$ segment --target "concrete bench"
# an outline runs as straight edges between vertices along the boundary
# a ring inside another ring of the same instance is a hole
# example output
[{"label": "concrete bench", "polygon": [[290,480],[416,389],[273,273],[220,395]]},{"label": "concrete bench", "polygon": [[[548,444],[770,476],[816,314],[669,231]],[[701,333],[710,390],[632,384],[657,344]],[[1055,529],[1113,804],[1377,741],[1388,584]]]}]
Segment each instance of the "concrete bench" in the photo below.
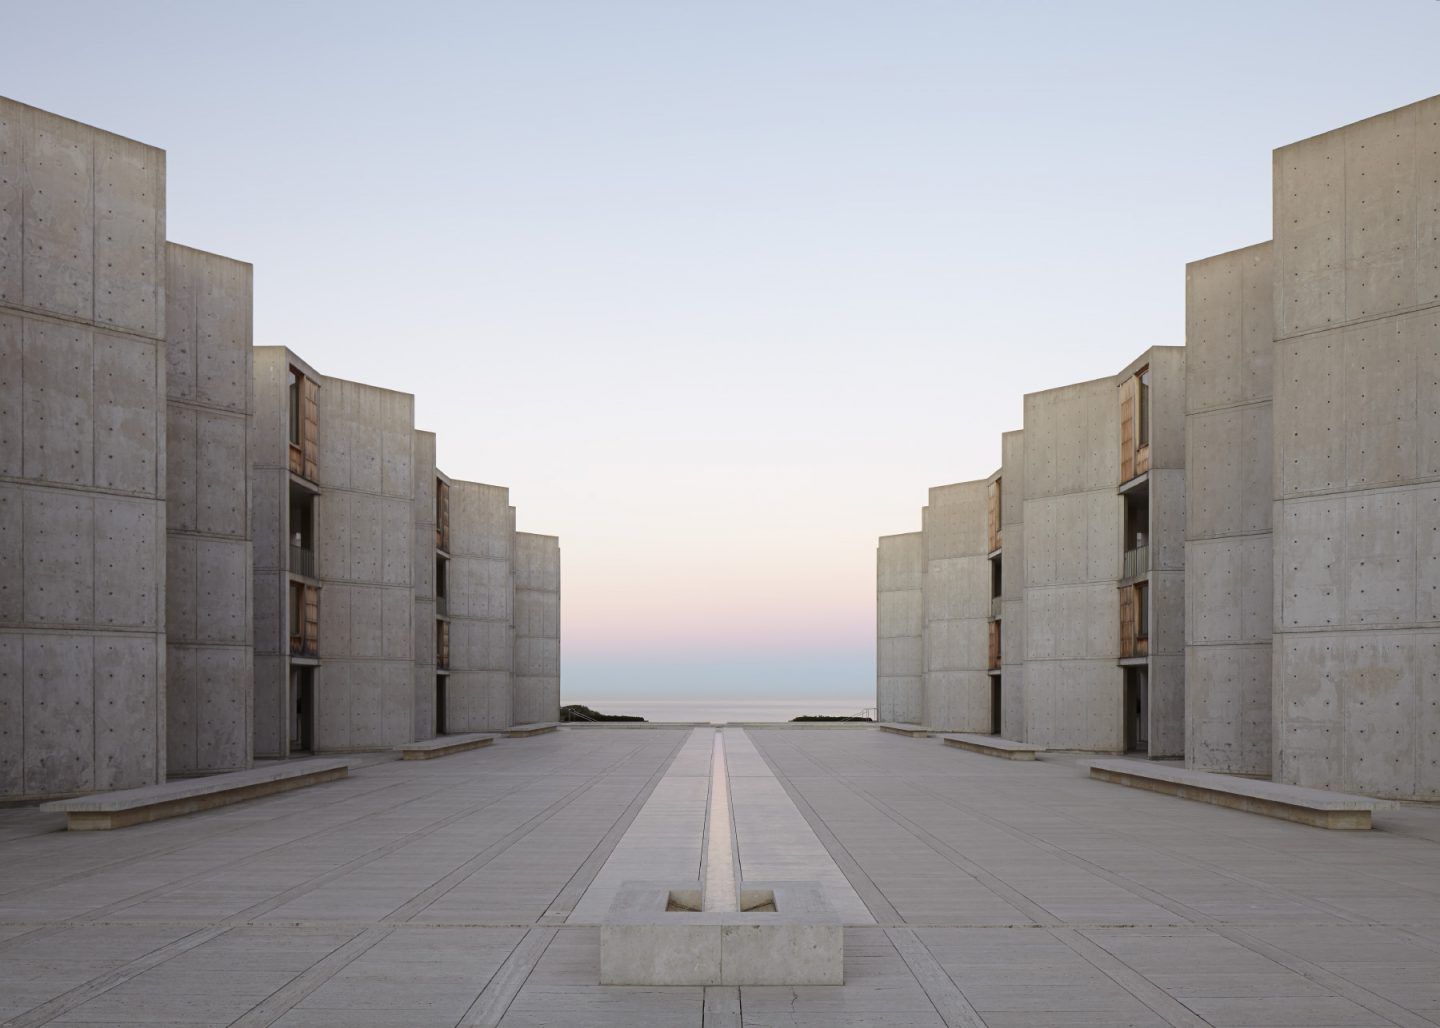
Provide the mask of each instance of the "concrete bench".
[{"label": "concrete bench", "polygon": [[346,777],[349,771],[347,761],[331,759],[309,759],[270,765],[249,770],[174,781],[163,784],[96,794],[40,804],[40,810],[67,814],[67,829],[74,831],[107,830],[193,813]]},{"label": "concrete bench", "polygon": [[920,725],[905,723],[894,723],[882,722],[877,724],[881,730],[916,738],[928,738],[932,733]]},{"label": "concrete bench", "polygon": [[479,748],[490,745],[498,737],[493,734],[473,733],[468,734],[444,735],[429,739],[403,744],[395,748],[403,760],[426,760],[445,756],[455,753]]},{"label": "concrete bench", "polygon": [[559,723],[529,723],[531,724],[514,725],[504,731],[505,737],[510,738],[520,738],[532,736],[558,730]]},{"label": "concrete bench", "polygon": [[1034,760],[1037,754],[1045,752],[1043,747],[1005,739],[998,736],[969,734],[960,733],[943,735],[944,744],[985,755],[1014,760]]},{"label": "concrete bench", "polygon": [[1193,770],[1138,760],[1114,759],[1081,762],[1095,779],[1328,829],[1363,830],[1372,828],[1372,812],[1377,809],[1395,809],[1399,805],[1392,801]]}]

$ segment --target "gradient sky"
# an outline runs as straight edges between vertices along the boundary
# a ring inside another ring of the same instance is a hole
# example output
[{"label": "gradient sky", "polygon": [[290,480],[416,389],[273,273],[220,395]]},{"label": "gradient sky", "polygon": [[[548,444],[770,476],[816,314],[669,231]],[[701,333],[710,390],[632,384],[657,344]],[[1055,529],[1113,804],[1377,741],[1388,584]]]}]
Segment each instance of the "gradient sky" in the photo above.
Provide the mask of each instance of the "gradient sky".
[{"label": "gradient sky", "polygon": [[170,239],[255,263],[255,342],[289,345],[326,373],[415,392],[418,425],[438,432],[441,464],[450,475],[510,485],[523,529],[563,536],[565,697],[772,695],[873,698],[875,536],[915,529],[927,486],[985,476],[999,463],[999,432],[1020,426],[1022,393],[1116,372],[1148,345],[1183,343],[1184,262],[1269,238],[1271,148],[1440,92],[1440,4],[1432,0],[1301,0],[963,3],[958,0],[520,0],[460,3],[238,3],[0,0],[0,93],[168,149]]}]

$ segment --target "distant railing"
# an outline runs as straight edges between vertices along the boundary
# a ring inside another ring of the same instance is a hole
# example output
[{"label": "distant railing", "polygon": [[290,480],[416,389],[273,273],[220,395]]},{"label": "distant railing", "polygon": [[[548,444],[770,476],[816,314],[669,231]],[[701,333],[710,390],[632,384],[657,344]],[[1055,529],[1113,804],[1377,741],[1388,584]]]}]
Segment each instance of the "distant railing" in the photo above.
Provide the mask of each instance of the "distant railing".
[{"label": "distant railing", "polygon": [[1003,597],[999,596],[994,596],[991,600],[991,612],[990,616],[994,620],[1002,619]]},{"label": "distant railing", "polygon": [[311,578],[315,578],[315,554],[313,549],[291,544],[290,549],[289,569],[293,573]]},{"label": "distant railing", "polygon": [[448,616],[448,598],[444,595],[437,595],[435,598],[435,611],[438,616]]},{"label": "distant railing", "polygon": [[1147,574],[1149,570],[1149,560],[1148,545],[1124,551],[1122,578],[1129,579],[1138,577]]}]

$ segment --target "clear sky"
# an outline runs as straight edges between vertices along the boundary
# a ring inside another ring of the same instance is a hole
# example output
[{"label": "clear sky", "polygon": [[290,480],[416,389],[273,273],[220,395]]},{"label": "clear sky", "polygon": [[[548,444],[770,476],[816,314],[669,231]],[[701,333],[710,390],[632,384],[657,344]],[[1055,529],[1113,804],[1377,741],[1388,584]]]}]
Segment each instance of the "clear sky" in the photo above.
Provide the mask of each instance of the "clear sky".
[{"label": "clear sky", "polygon": [[958,0],[516,0],[443,4],[0,0],[0,93],[168,149],[170,239],[254,262],[256,343],[289,345],[323,372],[415,392],[419,426],[439,432],[441,466],[452,476],[510,485],[523,529],[563,536],[565,699],[625,696],[873,697],[875,536],[916,529],[927,486],[985,476],[999,464],[999,432],[1019,426],[1022,393],[1116,372],[1148,345],[1183,343],[1184,262],[1269,238],[1271,148],[1440,92],[1440,4],[1432,0],[1255,0],[965,3]]}]

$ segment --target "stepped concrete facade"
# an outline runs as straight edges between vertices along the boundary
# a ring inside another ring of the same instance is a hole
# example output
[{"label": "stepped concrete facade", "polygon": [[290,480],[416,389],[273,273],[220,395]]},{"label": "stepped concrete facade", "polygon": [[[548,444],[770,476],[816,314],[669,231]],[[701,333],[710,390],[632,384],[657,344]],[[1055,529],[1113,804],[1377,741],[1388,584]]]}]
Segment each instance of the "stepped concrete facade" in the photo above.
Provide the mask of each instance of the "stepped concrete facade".
[{"label": "stepped concrete facade", "polygon": [[[0,97],[0,801],[41,799],[157,784],[171,777],[243,770],[258,757],[389,748],[452,729],[436,718],[437,482],[434,435],[415,430],[411,395],[325,376],[286,347],[254,347],[250,264],[165,241],[165,151]],[[559,719],[559,544],[555,538],[518,533],[506,489],[461,483],[466,561],[449,601],[480,628],[465,633],[460,698],[461,722],[505,729],[516,709],[530,722]],[[515,600],[513,554],[523,553],[523,602]]]},{"label": "stepped concrete facade", "polygon": [[[1393,799],[1440,800],[1440,479],[1440,418],[1432,396],[1440,386],[1440,191],[1440,98],[1432,98],[1274,151],[1274,240],[1193,262],[1186,269],[1186,347],[1154,347],[1118,376],[1026,396],[1023,436],[1005,436],[999,484],[1004,567],[996,596],[1002,688],[995,691],[999,731],[1017,741],[1078,750],[1124,750],[1185,759],[1190,767]],[[893,653],[904,626],[881,617],[878,702],[882,712],[909,713]],[[880,610],[894,604],[894,536],[881,543]],[[968,587],[926,578],[927,604],[962,602]],[[1023,545],[1023,582],[1012,574]],[[921,703],[921,721],[942,707]]]}]

